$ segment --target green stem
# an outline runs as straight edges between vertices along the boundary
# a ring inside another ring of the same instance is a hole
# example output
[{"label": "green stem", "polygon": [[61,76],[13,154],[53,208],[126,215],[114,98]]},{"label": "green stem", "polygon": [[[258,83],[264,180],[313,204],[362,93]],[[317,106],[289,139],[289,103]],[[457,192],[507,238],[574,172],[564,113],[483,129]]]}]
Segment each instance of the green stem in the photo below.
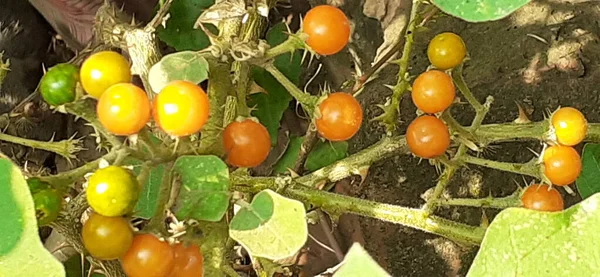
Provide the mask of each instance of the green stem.
[{"label": "green stem", "polygon": [[[314,189],[298,188],[289,188],[281,192],[285,196],[306,202],[338,215],[339,214],[348,213],[378,219],[397,224],[399,224],[442,236],[461,243],[472,245],[478,244],[482,241],[485,230],[484,228],[470,226],[458,223],[439,217],[433,216],[429,216],[422,210],[381,203],[342,195]],[[249,177],[237,176],[232,178],[232,182],[235,190],[239,191],[256,193],[265,189],[275,189],[279,186],[276,178],[254,177]]]},{"label": "green stem", "polygon": [[[493,97],[490,96],[486,98],[486,102],[483,105],[477,101],[466,85],[462,76],[462,63],[453,72],[453,76],[458,85],[457,85],[462,93],[469,101],[476,111],[476,115],[472,122],[470,129],[472,133],[477,131],[488,112],[490,106],[493,101]],[[435,210],[437,201],[441,196],[458,168],[457,166],[447,166],[444,170],[440,179],[437,183],[431,198],[427,202],[424,209],[427,214],[432,214]],[[468,150],[467,144],[461,143],[452,161],[459,161]],[[446,117],[452,118],[451,122],[454,121],[450,112],[448,111],[444,113]]]},{"label": "green stem", "polygon": [[[210,66],[208,90],[208,94],[210,101],[210,117],[202,131],[202,137],[200,143],[200,150],[220,156],[224,153],[224,147],[222,141],[221,133],[223,130],[223,122],[225,114],[224,107],[226,103],[228,93],[236,91],[231,82],[231,77],[229,73],[231,69],[231,65],[227,63],[223,63],[212,60],[209,60]],[[245,93],[243,97],[245,99]]]},{"label": "green stem", "polygon": [[478,112],[484,109],[484,107],[474,96],[466,84],[462,75],[463,67],[462,63],[456,67],[452,71],[452,75],[454,82],[459,90],[467,100],[474,109]]},{"label": "green stem", "polygon": [[485,167],[518,174],[529,176],[539,179],[541,179],[541,175],[540,166],[537,162],[537,159],[533,159],[532,161],[525,163],[515,163],[501,162],[484,159],[468,155],[463,155],[460,160],[466,163]]},{"label": "green stem", "polygon": [[308,36],[304,33],[300,33],[296,35],[292,35],[288,36],[287,40],[280,44],[266,51],[264,56],[261,58],[265,61],[268,61],[280,55],[290,52],[292,52],[298,49],[303,49],[305,44],[304,43]]},{"label": "green stem", "polygon": [[57,188],[64,189],[71,185],[78,180],[84,177],[88,173],[97,169],[101,160],[106,160],[110,163],[116,159],[119,155],[125,155],[129,153],[129,149],[124,148],[117,150],[115,148],[105,155],[93,161],[89,162],[82,166],[72,170],[60,173],[55,175],[45,176],[39,176],[40,180],[50,183],[57,187]]},{"label": "green stem", "polygon": [[450,113],[450,109],[448,109],[442,113],[440,117],[443,121],[447,124],[451,131],[453,131],[457,133],[461,136],[467,139],[473,139],[473,135],[470,133],[468,129],[459,124],[456,120]]},{"label": "green stem", "polygon": [[288,91],[303,107],[306,111],[307,110],[311,115],[314,110],[318,100],[318,98],[302,91],[281,72],[271,63],[267,63],[264,67],[274,78],[278,80],[279,83],[285,87]]},{"label": "green stem", "polygon": [[48,142],[44,141],[40,141],[22,138],[16,136],[12,136],[7,134],[0,133],[0,140],[33,148],[47,151],[55,153],[69,160],[75,158],[74,154],[84,149],[80,145],[80,140],[64,140],[55,142],[53,141]]},{"label": "green stem", "polygon": [[381,120],[386,127],[388,135],[391,135],[396,128],[396,123],[398,116],[401,100],[403,96],[408,90],[410,86],[408,78],[408,73],[409,61],[412,50],[412,46],[414,42],[414,35],[417,24],[419,20],[419,15],[418,11],[422,0],[413,0],[410,16],[408,20],[409,23],[404,33],[405,41],[401,58],[397,62],[399,66],[398,80],[396,85],[393,87],[393,91],[391,101],[385,110],[384,114],[378,117],[377,119]]},{"label": "green stem", "polygon": [[82,118],[91,124],[94,128],[96,130],[106,138],[110,144],[114,147],[120,146],[122,143],[120,139],[107,131],[98,120],[95,107],[96,105],[95,100],[88,98],[84,98],[77,101],[70,103],[64,105],[67,112],[78,117]]},{"label": "green stem", "polygon": [[437,200],[437,205],[442,206],[463,206],[485,208],[490,208],[503,209],[513,207],[519,207],[523,205],[520,198],[513,195],[505,197],[499,198],[494,198],[490,197],[477,199],[463,198],[441,199]]},{"label": "green stem", "polygon": [[392,156],[399,153],[408,153],[408,148],[404,136],[399,136],[395,137],[385,137],[377,143],[350,156],[328,166],[324,167],[309,174],[298,178],[297,182],[307,186],[313,186],[323,181],[328,181],[335,182],[352,175],[359,175],[361,167],[367,167],[375,162]]},{"label": "green stem", "polygon": [[162,179],[160,186],[156,208],[156,210],[146,228],[152,230],[157,230],[161,232],[166,233],[164,221],[165,217],[165,209],[169,201],[171,193],[172,177],[172,173],[173,163],[169,163],[165,165],[165,172]]}]

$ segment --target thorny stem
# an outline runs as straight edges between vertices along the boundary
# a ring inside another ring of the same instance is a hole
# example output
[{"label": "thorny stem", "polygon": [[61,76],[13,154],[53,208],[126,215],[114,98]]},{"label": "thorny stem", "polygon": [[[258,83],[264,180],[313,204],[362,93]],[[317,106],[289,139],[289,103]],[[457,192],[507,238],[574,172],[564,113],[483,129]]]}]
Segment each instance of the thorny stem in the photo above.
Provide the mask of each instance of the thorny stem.
[{"label": "thorny stem", "polygon": [[537,159],[534,159],[529,162],[525,163],[513,163],[494,161],[486,159],[476,157],[468,155],[463,155],[460,159],[460,161],[467,163],[504,171],[509,172],[530,176],[541,180],[541,175],[540,166],[537,161]]},{"label": "thorny stem", "polygon": [[292,35],[288,36],[287,40],[280,44],[274,47],[267,50],[262,58],[264,61],[268,61],[280,55],[300,49],[304,48],[304,42],[308,36],[304,33],[300,33],[296,35]]},{"label": "thorny stem", "polygon": [[[404,40],[399,39],[393,47],[389,50],[371,67],[362,74],[356,81],[352,89],[352,95],[362,89],[367,82],[375,75],[387,65],[389,60],[401,49],[404,44]],[[419,26],[423,26],[438,10],[434,5],[430,5],[424,13],[423,19]]]},{"label": "thorny stem", "polygon": [[120,146],[122,144],[121,140],[107,131],[102,125],[99,121],[97,117],[94,100],[88,98],[84,98],[77,101],[70,103],[64,105],[65,110],[69,113],[78,117],[82,118],[94,127],[101,135],[107,139],[110,144],[114,147]]},{"label": "thorny stem", "polygon": [[33,148],[47,151],[55,153],[69,160],[75,158],[74,154],[84,149],[80,145],[80,141],[71,139],[58,141],[50,141],[50,142],[27,139],[0,133],[0,141],[3,141],[21,145]]},{"label": "thorny stem", "polygon": [[[281,192],[285,196],[306,202],[335,214],[339,214],[348,213],[368,217],[375,218],[389,222],[399,224],[442,236],[464,244],[473,245],[479,244],[482,240],[485,232],[485,228],[469,226],[464,224],[457,223],[437,216],[428,216],[423,210],[398,206],[371,201],[318,190],[302,188],[289,188]],[[275,178],[240,176],[232,176],[233,189],[239,191],[256,193],[265,189],[276,189],[279,185]]]},{"label": "thorny stem", "polygon": [[277,79],[280,84],[285,87],[288,91],[303,107],[310,115],[314,110],[318,100],[318,98],[302,91],[271,63],[267,63],[264,67],[275,79]]},{"label": "thorny stem", "polygon": [[[465,83],[462,76],[462,63],[455,70],[452,75],[459,84],[457,85],[463,96],[465,96],[476,111],[476,115],[471,124],[470,131],[472,133],[477,131],[488,112],[493,99],[491,96],[487,97],[485,104],[482,105],[474,96],[468,88]],[[423,208],[426,213],[431,215],[435,210],[437,201],[441,196],[458,168],[456,165],[448,165],[444,170],[434,189],[433,193],[431,197]],[[459,161],[463,155],[465,155],[468,150],[467,144],[461,143],[452,161]],[[445,115],[451,117],[449,110]]]},{"label": "thorny stem", "polygon": [[503,209],[513,207],[519,207],[523,205],[519,197],[515,194],[510,196],[498,198],[489,197],[476,199],[466,198],[439,199],[437,201],[437,206],[466,206],[470,207],[491,208]]},{"label": "thorny stem", "polygon": [[89,162],[82,166],[69,171],[63,172],[55,175],[45,176],[38,177],[43,181],[47,182],[59,189],[64,189],[71,185],[75,182],[83,177],[88,173],[95,170],[99,167],[100,161],[107,160],[109,163],[113,161],[119,156],[128,153],[129,149],[125,148],[119,149],[114,147],[110,152],[100,158],[93,161]]},{"label": "thorny stem", "polygon": [[376,119],[381,120],[386,127],[389,136],[396,128],[395,124],[397,119],[402,97],[408,90],[409,86],[408,74],[409,60],[411,53],[414,40],[414,35],[419,15],[418,12],[422,0],[413,0],[413,2],[409,19],[409,24],[404,34],[405,40],[402,56],[397,62],[399,65],[398,82],[393,88],[393,92],[391,97],[391,101],[384,108],[384,113]]},{"label": "thorny stem", "polygon": [[306,160],[309,154],[317,141],[318,137],[317,132],[315,125],[311,122],[308,127],[307,132],[301,145],[299,153],[294,165],[293,170],[298,174],[302,174]]},{"label": "thorny stem", "polygon": [[166,233],[164,221],[165,215],[165,209],[169,201],[171,194],[172,178],[171,171],[173,167],[173,163],[169,163],[165,165],[165,173],[163,176],[161,183],[155,212],[151,219],[146,228],[152,230],[157,230]]}]

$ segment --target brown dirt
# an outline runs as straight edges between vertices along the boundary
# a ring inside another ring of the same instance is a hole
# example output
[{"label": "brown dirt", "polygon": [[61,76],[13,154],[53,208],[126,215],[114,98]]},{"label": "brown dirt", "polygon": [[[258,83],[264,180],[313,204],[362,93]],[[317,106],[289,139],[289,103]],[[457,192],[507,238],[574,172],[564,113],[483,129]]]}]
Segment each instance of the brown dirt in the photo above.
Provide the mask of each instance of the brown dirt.
[{"label": "brown dirt", "polygon": [[[563,106],[572,106],[581,110],[592,123],[600,121],[599,105],[600,57],[599,37],[600,33],[600,4],[587,1],[534,1],[508,18],[493,22],[472,24],[447,16],[441,17],[427,24],[428,31],[417,33],[410,64],[412,77],[424,71],[429,65],[426,54],[427,43],[436,34],[446,31],[458,33],[466,42],[471,60],[465,64],[465,78],[476,97],[482,102],[489,94],[496,98],[483,124],[513,121],[518,116],[516,101],[534,110],[530,118],[535,121],[543,120],[548,111]],[[409,228],[366,218],[360,218],[367,250],[394,276],[465,276],[477,249],[463,249],[449,240]],[[419,207],[425,203],[420,196],[434,186],[438,174],[432,166],[413,157],[401,156],[378,162],[371,169],[364,185],[354,182],[349,187],[357,197],[409,207]],[[495,196],[508,196],[517,189],[517,184],[524,185],[523,177],[516,175],[472,166],[458,171],[449,187],[449,195],[463,197],[482,197],[490,193]],[[364,1],[347,1],[342,7],[355,23],[356,31],[352,45],[365,64],[373,59],[375,51],[382,40],[382,32],[378,22],[361,14]],[[376,105],[385,102],[392,92],[383,85],[396,83],[397,67],[392,65],[386,68],[375,81],[369,84],[359,97],[365,109],[365,117],[370,119],[382,112]],[[496,144],[484,157],[501,161],[524,162],[534,157],[529,149],[539,152],[542,145],[538,142]],[[383,128],[376,122],[365,121],[360,132],[351,142],[351,151],[356,152],[376,142],[384,135]],[[349,53],[345,53],[323,59],[329,84],[338,85],[340,77],[352,64]],[[481,209],[467,208],[446,208],[438,211],[440,215],[470,224],[480,224],[483,213]],[[402,102],[399,129],[403,134],[409,122],[416,117],[415,108],[409,96],[405,95]],[[468,104],[458,104],[451,109],[461,124],[469,124],[475,114]],[[482,188],[474,195],[464,188],[468,182],[476,182]],[[571,205],[580,199],[568,195],[563,191],[567,205]],[[487,209],[484,214],[491,220],[497,211]],[[533,37],[544,38],[547,44]],[[529,183],[532,178],[524,178]]]}]

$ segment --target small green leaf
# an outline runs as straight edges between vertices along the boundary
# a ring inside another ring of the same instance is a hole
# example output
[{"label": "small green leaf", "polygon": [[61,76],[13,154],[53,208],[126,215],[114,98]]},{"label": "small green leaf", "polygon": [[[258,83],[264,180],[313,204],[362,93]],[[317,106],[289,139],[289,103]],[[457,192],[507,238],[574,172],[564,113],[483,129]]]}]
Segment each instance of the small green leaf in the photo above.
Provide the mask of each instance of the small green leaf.
[{"label": "small green leaf", "polygon": [[[134,210],[134,216],[146,219],[150,218],[154,215],[157,208],[160,188],[165,170],[165,164],[160,164],[150,169],[149,175],[147,181],[142,186],[142,190],[138,201]],[[142,167],[142,162],[139,160],[131,158],[127,158],[124,162],[125,165],[131,165],[136,175],[140,174]]]},{"label": "small green leaf", "polygon": [[543,212],[521,208],[509,208],[504,210],[497,215],[488,228],[478,253],[467,275],[471,277],[483,276],[487,277],[502,276],[596,276],[600,270],[600,247],[596,246],[600,238],[600,194],[595,194],[581,202],[561,212]]},{"label": "small green leaf", "polygon": [[600,192],[600,144],[586,143],[583,149],[582,156],[582,170],[576,182],[577,188],[582,198],[584,199],[590,196],[595,193]]},{"label": "small green leaf", "polygon": [[481,22],[498,20],[506,17],[531,1],[532,0],[431,0],[441,11],[469,22]]},{"label": "small green leaf", "polygon": [[343,264],[333,276],[334,277],[361,277],[365,276],[374,277],[387,277],[391,276],[382,268],[381,268],[362,246],[358,243],[354,243],[344,258]]},{"label": "small green leaf", "polygon": [[[252,77],[256,83],[267,91],[267,93],[258,93],[250,95],[249,104],[250,107],[255,106],[256,110],[253,110],[252,115],[257,117],[264,126],[268,129],[273,146],[277,141],[277,133],[280,125],[280,121],[292,98],[288,91],[269,73],[265,70],[255,66],[252,71]],[[298,84],[301,70],[301,54],[296,52],[292,55],[288,53],[276,57],[274,63],[277,68],[293,83]],[[285,24],[279,23],[271,28],[267,34],[267,40],[270,46],[275,46],[281,43],[287,39]]]},{"label": "small green leaf", "polygon": [[175,161],[174,170],[181,178],[181,188],[177,199],[176,216],[180,218],[192,219],[216,222],[221,220],[228,208],[230,196],[229,189],[229,173],[227,165],[219,158],[215,156],[182,156]]},{"label": "small green leaf", "polygon": [[182,51],[164,56],[159,62],[152,66],[149,72],[149,81],[153,91],[157,94],[165,86],[172,81],[179,80],[189,81],[195,84],[202,82],[208,78],[209,65],[206,59],[197,52],[191,51]]},{"label": "small green leaf", "polygon": [[27,183],[19,169],[8,159],[0,158],[0,204],[0,211],[2,215],[4,224],[0,224],[0,267],[0,276],[36,276],[61,277],[66,275],[63,265],[51,255],[41,242],[38,232],[37,220],[35,216],[34,205]]},{"label": "small green leaf", "polygon": [[290,141],[287,148],[285,152],[273,167],[273,172],[276,174],[280,174],[284,173],[288,171],[288,169],[293,169],[294,166],[299,154],[302,142],[303,142],[303,137],[298,137],[294,136],[290,137]]},{"label": "small green leaf", "polygon": [[310,172],[321,168],[329,165],[343,158],[347,157],[348,153],[347,151],[348,147],[348,143],[344,141],[340,142],[319,141],[317,144],[309,154],[306,161],[306,169]]},{"label": "small green leaf", "polygon": [[213,5],[215,0],[178,0],[173,2],[169,10],[170,17],[166,23],[166,28],[158,28],[158,37],[163,41],[178,51],[191,50],[200,50],[209,46],[210,42],[206,34],[200,29],[194,29],[194,24],[198,17],[202,14],[203,10]]},{"label": "small green leaf", "polygon": [[253,256],[274,260],[287,258],[297,253],[306,242],[308,235],[308,229],[306,219],[306,213],[301,202],[283,197],[275,192],[267,189],[256,194],[251,204],[242,207],[232,219],[229,232],[230,236],[244,247]]}]

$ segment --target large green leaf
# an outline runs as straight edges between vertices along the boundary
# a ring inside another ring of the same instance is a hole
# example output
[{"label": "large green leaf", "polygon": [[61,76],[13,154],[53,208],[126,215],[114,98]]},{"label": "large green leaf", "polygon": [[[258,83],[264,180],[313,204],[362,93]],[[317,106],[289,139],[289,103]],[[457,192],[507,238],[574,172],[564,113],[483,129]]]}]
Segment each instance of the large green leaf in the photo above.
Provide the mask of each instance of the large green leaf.
[{"label": "large green leaf", "polygon": [[152,66],[149,72],[149,80],[152,90],[156,93],[160,92],[162,88],[172,81],[179,80],[189,81],[196,84],[202,82],[208,78],[209,65],[206,59],[196,51],[182,51],[164,56],[159,62]]},{"label": "large green leaf", "polygon": [[365,276],[374,277],[387,277],[391,276],[382,268],[381,268],[359,243],[354,243],[344,258],[343,264],[333,276],[334,277],[361,277]]},{"label": "large green leaf", "polygon": [[600,248],[597,244],[600,240],[600,194],[595,194],[579,203],[561,212],[542,212],[520,208],[509,208],[498,214],[488,228],[480,249],[467,275],[472,277],[483,276],[487,277],[502,276],[560,277],[569,276],[597,276],[600,271]]},{"label": "large green leaf", "polygon": [[214,4],[214,0],[178,0],[173,2],[173,3],[169,10],[170,16],[166,23],[166,28],[158,28],[158,34],[159,38],[178,51],[191,50],[200,50],[205,48],[210,45],[207,35],[200,29],[194,29],[194,25],[197,19],[201,14],[203,10]]},{"label": "large green leaf", "polygon": [[[256,110],[252,112],[268,130],[272,141],[272,145],[275,145],[277,141],[277,134],[284,111],[287,109],[292,98],[288,91],[269,73],[264,69],[257,67],[253,67],[252,72],[252,77],[256,83],[267,91],[267,93],[258,93],[250,95],[249,106],[255,106]],[[275,58],[274,65],[293,83],[298,84],[301,70],[301,54],[297,52],[292,55],[289,53],[281,55]],[[267,41],[271,46],[275,46],[281,43],[287,39],[285,24],[279,23],[271,28],[267,34]]]},{"label": "large green leaf", "polygon": [[532,0],[432,0],[433,3],[441,10],[446,13],[470,22],[480,22],[498,20],[506,17],[518,9],[530,2]]},{"label": "large green leaf", "polygon": [[229,189],[229,173],[227,165],[219,158],[215,156],[182,156],[175,161],[174,170],[181,178],[181,188],[177,200],[176,215],[181,218],[201,220],[215,222],[221,220],[228,208],[230,196]]},{"label": "large green leaf", "polygon": [[[154,215],[157,208],[160,188],[165,170],[165,164],[160,164],[150,169],[149,175],[147,181],[143,184],[139,199],[134,210],[134,216],[147,219],[151,218]],[[140,174],[142,167],[142,161],[132,158],[127,158],[124,162],[125,165],[131,165],[136,175]]]},{"label": "large green leaf", "polygon": [[576,182],[576,185],[581,196],[584,199],[590,196],[595,193],[600,192],[600,144],[587,143],[583,148],[582,157],[582,161],[583,165],[582,170]]},{"label": "large green leaf", "polygon": [[65,271],[63,265],[51,255],[43,245],[39,236],[33,200],[26,181],[18,168],[8,159],[0,158],[0,203],[0,212],[3,222],[0,227],[0,276],[42,276],[46,277],[65,276]]},{"label": "large green leaf", "polygon": [[244,247],[253,256],[276,260],[290,257],[303,247],[306,242],[308,235],[308,229],[304,207],[301,202],[283,197],[275,192],[267,189],[256,194],[251,204],[242,207],[232,219],[229,232],[230,236]]}]

